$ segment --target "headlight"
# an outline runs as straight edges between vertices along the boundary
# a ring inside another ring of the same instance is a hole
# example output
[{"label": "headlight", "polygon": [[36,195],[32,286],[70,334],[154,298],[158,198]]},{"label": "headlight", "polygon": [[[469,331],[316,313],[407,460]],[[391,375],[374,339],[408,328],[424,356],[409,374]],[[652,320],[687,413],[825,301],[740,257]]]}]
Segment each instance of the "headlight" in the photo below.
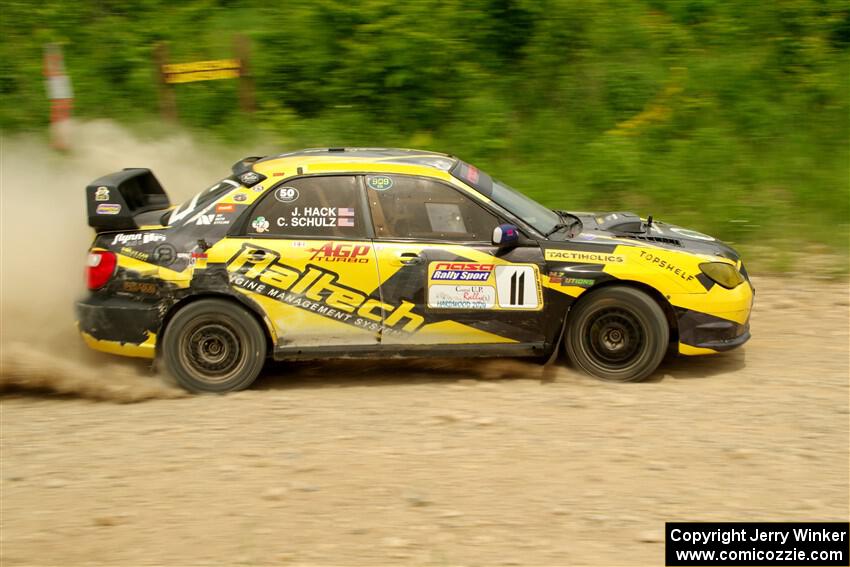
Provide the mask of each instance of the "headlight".
[{"label": "headlight", "polygon": [[712,280],[718,284],[728,289],[733,289],[745,281],[742,275],[733,265],[720,262],[701,263],[699,267],[702,272]]}]

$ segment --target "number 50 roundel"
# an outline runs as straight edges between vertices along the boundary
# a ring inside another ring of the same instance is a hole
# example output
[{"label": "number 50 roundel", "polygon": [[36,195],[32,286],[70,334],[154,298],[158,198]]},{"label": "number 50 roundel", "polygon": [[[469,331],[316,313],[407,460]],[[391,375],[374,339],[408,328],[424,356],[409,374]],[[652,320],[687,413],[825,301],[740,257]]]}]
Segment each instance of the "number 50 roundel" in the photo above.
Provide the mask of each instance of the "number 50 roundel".
[{"label": "number 50 roundel", "polygon": [[495,274],[498,302],[498,306],[503,309],[538,309],[541,305],[539,282],[536,266],[526,265],[498,265],[495,269]]}]

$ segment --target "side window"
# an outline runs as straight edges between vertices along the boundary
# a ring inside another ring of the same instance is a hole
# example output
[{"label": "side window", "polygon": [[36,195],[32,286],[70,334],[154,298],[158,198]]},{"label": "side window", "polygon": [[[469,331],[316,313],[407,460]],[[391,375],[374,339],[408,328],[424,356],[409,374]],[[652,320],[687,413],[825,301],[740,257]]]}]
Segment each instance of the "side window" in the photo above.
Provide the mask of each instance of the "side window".
[{"label": "side window", "polygon": [[245,232],[249,235],[268,235],[338,238],[365,238],[364,216],[359,199],[357,178],[353,176],[323,176],[302,178],[285,182],[268,191],[251,215]]},{"label": "side window", "polygon": [[490,241],[493,228],[499,224],[497,217],[486,210],[464,194],[446,184],[425,178],[396,175],[367,175],[365,179],[377,237],[467,241]]}]

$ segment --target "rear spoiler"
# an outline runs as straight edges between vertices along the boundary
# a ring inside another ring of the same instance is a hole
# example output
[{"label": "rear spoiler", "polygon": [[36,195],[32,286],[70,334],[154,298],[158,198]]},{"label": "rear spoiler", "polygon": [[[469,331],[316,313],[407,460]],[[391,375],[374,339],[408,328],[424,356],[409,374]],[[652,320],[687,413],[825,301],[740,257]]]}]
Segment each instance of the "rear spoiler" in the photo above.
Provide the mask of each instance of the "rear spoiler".
[{"label": "rear spoiler", "polygon": [[135,218],[139,214],[147,212],[166,209],[170,207],[169,199],[159,182],[150,170],[145,168],[129,168],[104,176],[92,182],[86,188],[88,224],[98,232],[114,230],[131,230],[139,228]]}]

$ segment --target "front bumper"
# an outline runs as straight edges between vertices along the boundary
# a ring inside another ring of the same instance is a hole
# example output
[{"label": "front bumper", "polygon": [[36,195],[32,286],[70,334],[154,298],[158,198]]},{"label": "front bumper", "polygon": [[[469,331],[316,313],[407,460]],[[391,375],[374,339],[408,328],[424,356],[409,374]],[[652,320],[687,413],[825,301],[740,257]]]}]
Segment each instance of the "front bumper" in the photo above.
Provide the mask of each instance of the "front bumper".
[{"label": "front bumper", "polygon": [[707,294],[691,294],[673,295],[671,301],[676,311],[679,340],[679,353],[686,355],[700,355],[728,351],[739,347],[750,339],[750,327],[749,322],[754,296],[754,290],[748,281],[730,290],[716,286]]},{"label": "front bumper", "polygon": [[[717,352],[722,352],[734,349],[742,345],[750,339],[749,322],[740,323],[704,313],[692,311],[680,312],[678,321],[680,350],[681,354],[707,354],[705,353],[695,352],[691,349],[706,350]],[[687,345],[693,349],[681,348],[681,345]]]},{"label": "front bumper", "polygon": [[147,303],[129,299],[92,296],[76,303],[77,325],[87,345],[93,349],[120,355],[153,358],[155,354],[156,336],[162,321],[162,311],[159,303]]}]

